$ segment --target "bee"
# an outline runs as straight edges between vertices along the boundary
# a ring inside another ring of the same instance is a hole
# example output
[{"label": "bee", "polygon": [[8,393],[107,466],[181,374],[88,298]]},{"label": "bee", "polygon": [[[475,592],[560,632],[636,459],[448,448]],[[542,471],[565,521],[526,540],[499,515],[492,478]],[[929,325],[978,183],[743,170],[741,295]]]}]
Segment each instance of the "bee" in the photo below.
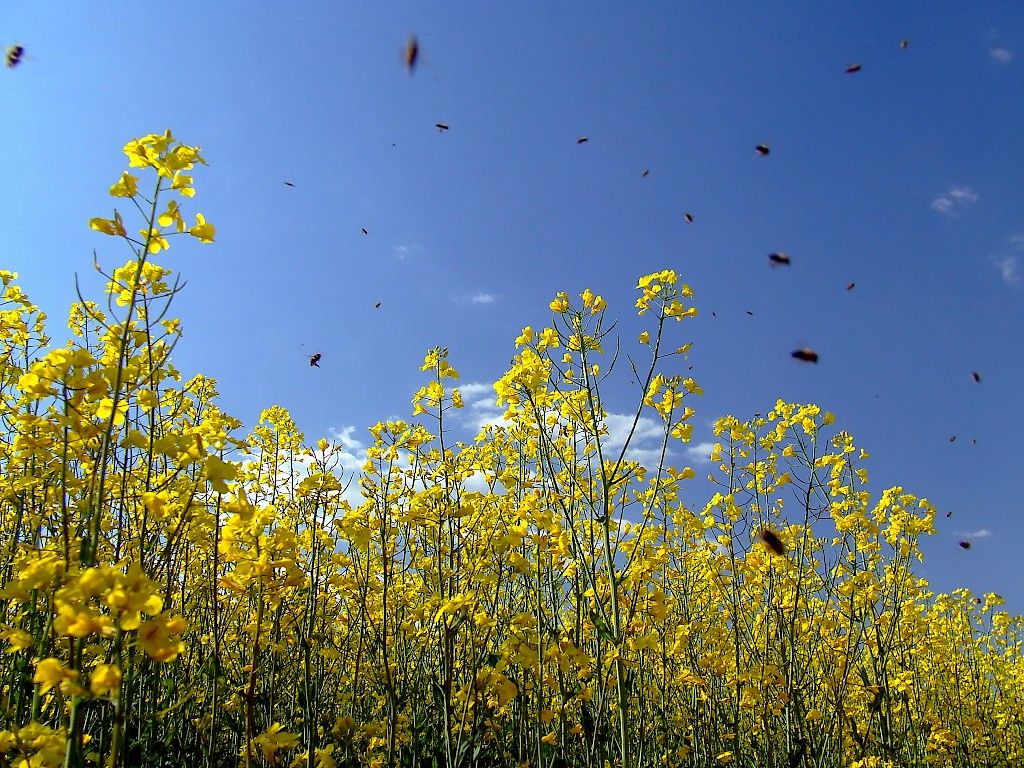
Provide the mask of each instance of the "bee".
[{"label": "bee", "polygon": [[862,68],[860,64],[851,64],[846,69],[846,74],[853,74],[859,72]]},{"label": "bee", "polygon": [[767,256],[773,265],[782,265],[789,266],[791,263],[791,259],[788,254],[780,252],[771,253]]},{"label": "bee", "polygon": [[805,347],[794,351],[791,354],[792,357],[800,361],[817,364],[819,360],[819,355],[814,350]]},{"label": "bee", "polygon": [[6,66],[9,68],[13,68],[20,64],[24,55],[24,47],[18,43],[7,47],[5,58]]},{"label": "bee", "polygon": [[952,443],[956,441],[956,435],[952,435],[949,439],[949,442]]},{"label": "bee", "polygon": [[846,289],[847,291],[851,291],[855,288],[856,284],[855,282],[851,282],[847,284]]},{"label": "bee", "polygon": [[361,228],[361,231],[364,236],[368,235],[368,230],[365,228]]},{"label": "bee", "polygon": [[588,137],[584,136],[581,136],[581,137],[577,139],[577,144],[583,144],[588,142]]},{"label": "bee", "polygon": [[381,306],[381,302],[377,302],[374,306],[375,309],[379,309]]},{"label": "bee", "polygon": [[746,314],[749,316],[753,316],[754,314],[752,311],[748,310],[746,310]]},{"label": "bee", "polygon": [[409,74],[412,75],[417,63],[419,55],[419,46],[417,38],[412,35],[406,45],[404,53],[404,60],[405,66]]},{"label": "bee", "polygon": [[319,362],[322,356],[321,353],[317,352],[310,357],[309,363],[311,367],[315,367],[319,368]]},{"label": "bee", "polygon": [[946,515],[945,515],[947,519],[952,517],[953,512],[951,511],[947,511]]},{"label": "bee", "polygon": [[693,223],[694,219],[693,215],[691,213],[687,212],[685,213],[684,214],[684,218],[687,223]]},{"label": "bee", "polygon": [[649,168],[645,168],[642,173],[640,177],[645,178],[649,175]]},{"label": "bee", "polygon": [[435,124],[436,128],[442,133],[449,130],[449,126],[445,123],[441,122]]},{"label": "bee", "polygon": [[972,377],[974,381],[974,382],[979,383],[981,382],[981,377],[979,373],[975,371],[973,372],[972,373]]},{"label": "bee", "polygon": [[781,556],[785,556],[785,548],[780,538],[775,532],[768,528],[762,528],[759,533],[760,540],[776,555]]},{"label": "bee", "polygon": [[762,144],[760,144],[755,147],[755,151],[762,156],[768,156],[771,150],[769,146]]},{"label": "bee", "polygon": [[964,540],[959,541],[959,545],[962,549],[969,550],[972,546],[970,541]]},{"label": "bee", "polygon": [[902,49],[907,49],[910,42],[906,39],[902,39],[900,42],[899,47]]}]

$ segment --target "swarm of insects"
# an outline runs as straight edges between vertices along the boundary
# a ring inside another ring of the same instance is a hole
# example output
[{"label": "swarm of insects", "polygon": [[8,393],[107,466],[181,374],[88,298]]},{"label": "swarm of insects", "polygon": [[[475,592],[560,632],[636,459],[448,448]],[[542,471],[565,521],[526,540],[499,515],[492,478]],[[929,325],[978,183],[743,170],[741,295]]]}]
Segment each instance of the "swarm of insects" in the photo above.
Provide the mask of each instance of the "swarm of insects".
[{"label": "swarm of insects", "polygon": [[851,64],[846,69],[846,74],[853,74],[859,72],[862,68],[860,64]]},{"label": "swarm of insects", "polygon": [[416,36],[411,36],[406,46],[404,53],[404,60],[405,66],[409,74],[412,74],[416,66],[419,54],[419,45]]},{"label": "swarm of insects", "polygon": [[759,533],[760,540],[776,555],[781,556],[785,556],[785,547],[777,534],[769,528],[762,528]]},{"label": "swarm of insects", "polygon": [[16,67],[22,60],[24,53],[24,47],[18,43],[7,47],[5,58],[6,66],[10,68]]},{"label": "swarm of insects", "polygon": [[789,266],[791,263],[791,259],[789,255],[781,252],[770,253],[768,257],[772,265],[782,265]]},{"label": "swarm of insects", "polygon": [[791,356],[796,359],[803,362],[814,363],[814,364],[818,363],[819,358],[818,353],[809,348],[802,348],[796,350],[791,353]]},{"label": "swarm of insects", "polygon": [[769,146],[762,144],[760,144],[755,147],[755,151],[762,156],[768,156],[771,150]]},{"label": "swarm of insects", "polygon": [[322,356],[321,353],[317,352],[310,357],[310,366],[319,368],[319,362]]}]

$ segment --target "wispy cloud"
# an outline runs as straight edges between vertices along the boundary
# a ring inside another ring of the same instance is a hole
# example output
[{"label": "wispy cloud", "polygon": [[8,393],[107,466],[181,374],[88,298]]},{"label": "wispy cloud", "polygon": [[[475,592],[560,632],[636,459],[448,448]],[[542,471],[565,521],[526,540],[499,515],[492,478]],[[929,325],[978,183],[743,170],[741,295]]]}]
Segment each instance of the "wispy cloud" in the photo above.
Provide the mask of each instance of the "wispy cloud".
[{"label": "wispy cloud", "polygon": [[690,459],[696,463],[711,463],[710,455],[715,444],[711,442],[702,442],[686,447],[685,452]]},{"label": "wispy cloud", "polygon": [[488,304],[493,303],[498,299],[492,294],[484,292],[480,292],[471,297],[470,302],[474,304]]},{"label": "wispy cloud", "polygon": [[1015,285],[1021,282],[1020,265],[1018,257],[1014,256],[1008,256],[1001,259],[997,259],[994,263],[1000,274],[1004,282],[1010,285]]},{"label": "wispy cloud", "polygon": [[975,203],[979,199],[979,195],[969,186],[963,186],[959,187],[951,187],[942,195],[938,197],[931,203],[931,207],[938,212],[946,215],[950,215],[958,208]]},{"label": "wispy cloud", "polygon": [[1004,64],[1009,63],[1013,58],[1013,52],[1007,49],[999,47],[990,49],[990,56],[997,61]]},{"label": "wispy cloud", "polygon": [[963,532],[959,535],[966,539],[977,539],[990,537],[993,534],[987,529],[983,528],[976,531]]}]

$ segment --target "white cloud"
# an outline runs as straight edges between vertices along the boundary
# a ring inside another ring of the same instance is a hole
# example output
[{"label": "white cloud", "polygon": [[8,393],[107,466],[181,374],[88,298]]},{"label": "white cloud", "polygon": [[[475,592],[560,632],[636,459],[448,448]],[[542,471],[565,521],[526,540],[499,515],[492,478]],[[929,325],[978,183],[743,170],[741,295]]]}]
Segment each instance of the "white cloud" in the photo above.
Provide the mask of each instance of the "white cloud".
[{"label": "white cloud", "polygon": [[399,245],[395,247],[394,255],[400,260],[404,260],[410,256],[412,251],[411,247],[407,245]]},{"label": "white cloud", "polygon": [[470,300],[472,304],[488,304],[496,302],[496,297],[489,293],[481,292],[472,296]]},{"label": "white cloud", "polygon": [[1018,258],[1014,256],[1008,256],[994,262],[996,267],[999,271],[1004,282],[1011,285],[1017,284],[1021,281],[1020,266]]},{"label": "white cloud", "polygon": [[711,463],[710,455],[714,447],[715,443],[709,442],[702,442],[686,447],[685,452],[690,459],[696,463]]},{"label": "white cloud", "polygon": [[964,532],[959,535],[966,539],[975,539],[991,537],[992,533],[987,529],[983,528],[976,531]]},{"label": "white cloud", "polygon": [[1018,233],[1011,236],[1009,240],[1012,246],[1017,250],[1024,250],[1024,234]]},{"label": "white cloud", "polygon": [[932,209],[946,215],[952,214],[955,208],[975,203],[979,199],[979,195],[969,186],[962,186],[960,187],[952,187],[946,192],[935,199],[931,204]]},{"label": "white cloud", "polygon": [[1004,48],[992,48],[990,52],[991,57],[1003,64],[1009,63],[1013,57],[1013,52]]},{"label": "white cloud", "polygon": [[492,384],[481,382],[468,382],[457,387],[462,395],[464,401],[468,406],[473,408],[486,407],[493,407],[494,402],[496,395]]}]

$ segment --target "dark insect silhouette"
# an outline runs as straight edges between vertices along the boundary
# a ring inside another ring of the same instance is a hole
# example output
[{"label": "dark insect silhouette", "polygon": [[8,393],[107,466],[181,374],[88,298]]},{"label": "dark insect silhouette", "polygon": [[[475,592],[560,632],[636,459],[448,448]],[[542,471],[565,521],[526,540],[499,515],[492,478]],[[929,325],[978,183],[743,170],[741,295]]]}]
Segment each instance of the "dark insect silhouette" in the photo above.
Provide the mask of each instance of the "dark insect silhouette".
[{"label": "dark insect silhouette", "polygon": [[404,53],[404,57],[405,67],[411,76],[416,66],[419,54],[419,47],[417,37],[411,36],[406,46]]},{"label": "dark insect silhouette", "polygon": [[791,354],[792,357],[800,361],[817,364],[819,359],[818,353],[809,348],[803,348],[795,350]]},{"label": "dark insect silhouette", "polygon": [[434,125],[442,133],[449,130],[449,126],[445,123],[439,122]]},{"label": "dark insect silhouette", "polygon": [[687,223],[693,223],[694,219],[693,215],[688,212],[684,214],[684,218]]},{"label": "dark insect silhouette", "polygon": [[643,172],[642,173],[642,178],[646,178],[649,174],[649,169],[645,168]]},{"label": "dark insect silhouette", "polygon": [[367,235],[368,235],[368,230],[365,228],[361,228],[361,231],[364,236]]},{"label": "dark insect silhouette", "polygon": [[762,156],[768,156],[771,150],[769,146],[762,144],[760,144],[755,147],[755,151]]},{"label": "dark insect silhouette", "polygon": [[381,306],[381,302],[377,302],[374,306],[375,309],[379,309]]},{"label": "dark insect silhouette", "polygon": [[856,284],[855,282],[851,282],[847,284],[846,289],[847,291],[851,291],[855,288]]},{"label": "dark insect silhouette", "polygon": [[964,540],[959,541],[959,546],[964,549],[970,549],[972,545],[970,541]]},{"label": "dark insect silhouette", "polygon": [[711,312],[712,316],[712,317],[717,318],[717,314],[713,311]]},{"label": "dark insect silhouette", "polygon": [[759,537],[764,544],[776,555],[781,556],[785,556],[785,548],[780,538],[775,532],[768,528],[762,528],[759,533]]},{"label": "dark insect silhouette", "polygon": [[909,46],[909,41],[906,39],[902,39],[900,42],[900,47],[901,49],[905,49]]},{"label": "dark insect silhouette", "polygon": [[952,435],[949,439],[949,442],[952,443],[956,441],[956,435]]},{"label": "dark insect silhouette", "polygon": [[295,188],[293,187],[297,186],[293,183],[289,181],[284,181],[283,184],[286,186]]},{"label": "dark insect silhouette", "polygon": [[752,311],[748,310],[746,310],[746,314],[749,316],[753,316],[754,313]]},{"label": "dark insect silhouette", "polygon": [[319,362],[322,356],[321,353],[317,352],[311,356],[309,362],[310,366],[319,368]]},{"label": "dark insect silhouette", "polygon": [[981,377],[979,373],[975,371],[976,372],[972,372],[972,376],[973,380],[977,383],[981,383]]},{"label": "dark insect silhouette", "polygon": [[5,57],[6,67],[13,68],[20,64],[24,54],[24,47],[19,44],[14,44],[7,48]]},{"label": "dark insect silhouette", "polygon": [[846,74],[853,74],[859,72],[862,68],[860,64],[851,64],[846,69]]},{"label": "dark insect silhouette", "polygon": [[789,266],[791,263],[791,259],[789,255],[785,253],[779,252],[777,253],[770,253],[768,257],[770,261],[773,265],[784,265]]},{"label": "dark insect silhouette", "polygon": [[581,137],[577,139],[577,144],[583,144],[588,142],[588,138],[585,136],[581,136]]},{"label": "dark insect silhouette", "polygon": [[951,512],[953,511],[948,511],[945,516],[947,517],[945,518],[951,518],[953,513]]},{"label": "dark insect silhouette", "polygon": [[971,443],[976,445],[977,444],[977,440],[976,438],[972,438],[971,441]]}]

